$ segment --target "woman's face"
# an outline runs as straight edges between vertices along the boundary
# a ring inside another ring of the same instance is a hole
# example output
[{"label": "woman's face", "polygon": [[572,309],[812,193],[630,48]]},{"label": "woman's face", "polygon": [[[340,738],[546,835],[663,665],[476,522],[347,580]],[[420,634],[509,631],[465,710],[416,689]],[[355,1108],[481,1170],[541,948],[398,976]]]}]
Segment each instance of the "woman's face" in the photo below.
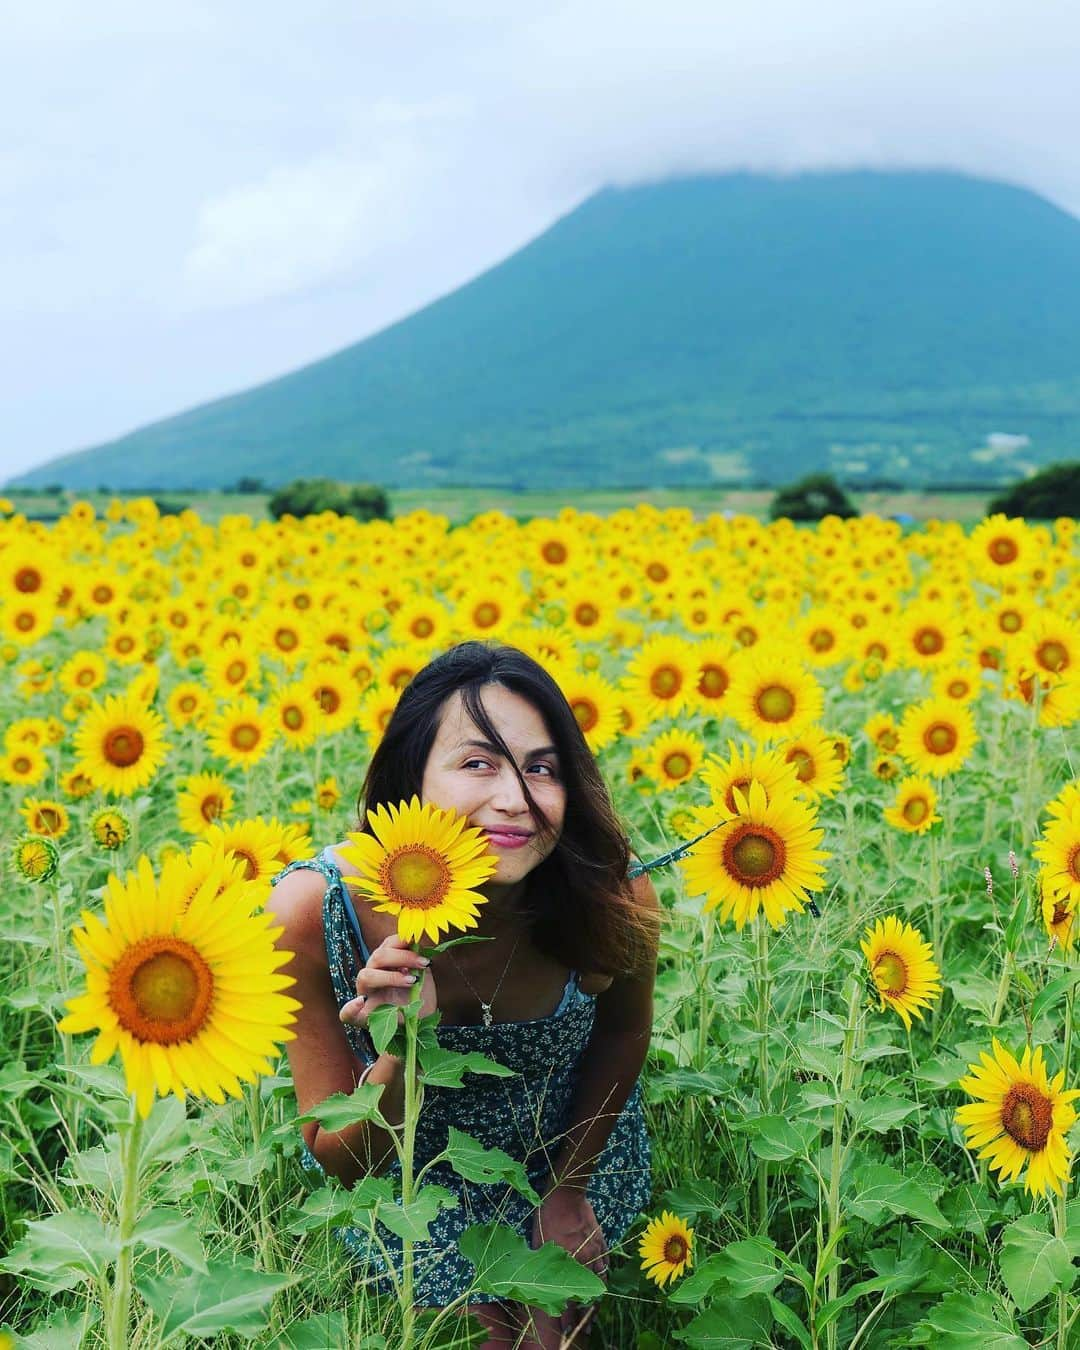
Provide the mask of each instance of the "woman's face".
[{"label": "woman's face", "polygon": [[451,808],[467,817],[469,824],[485,831],[490,848],[499,857],[498,867],[489,884],[510,885],[522,880],[551,853],[562,830],[565,812],[565,793],[558,756],[543,717],[528,700],[499,684],[485,684],[480,695],[489,720],[502,737],[528,785],[534,801],[553,829],[546,837],[539,835],[514,768],[468,716],[459,691],[448,697],[425,769],[421,790],[422,801],[444,809]]}]

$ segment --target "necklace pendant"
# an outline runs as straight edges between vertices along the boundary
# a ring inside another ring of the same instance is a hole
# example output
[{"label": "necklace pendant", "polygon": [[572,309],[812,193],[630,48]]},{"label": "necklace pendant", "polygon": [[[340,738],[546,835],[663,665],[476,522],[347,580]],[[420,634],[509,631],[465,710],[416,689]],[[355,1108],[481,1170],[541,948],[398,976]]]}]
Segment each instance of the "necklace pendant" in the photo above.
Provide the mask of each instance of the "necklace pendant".
[{"label": "necklace pendant", "polygon": [[493,1021],[492,1008],[491,1004],[485,1003],[481,1001],[482,1013],[482,1022],[485,1027],[489,1027],[493,1025]]}]

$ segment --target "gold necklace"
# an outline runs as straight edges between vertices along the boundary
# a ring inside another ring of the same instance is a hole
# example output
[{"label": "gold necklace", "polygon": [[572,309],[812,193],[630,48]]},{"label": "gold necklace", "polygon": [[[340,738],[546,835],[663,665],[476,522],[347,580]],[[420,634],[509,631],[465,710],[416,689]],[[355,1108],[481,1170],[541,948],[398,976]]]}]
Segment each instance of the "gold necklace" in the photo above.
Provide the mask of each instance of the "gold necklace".
[{"label": "gold necklace", "polygon": [[453,956],[452,950],[446,952],[463,980],[472,993],[479,1000],[482,1011],[482,1024],[486,1027],[492,1026],[494,1021],[492,1013],[492,1009],[506,975],[512,962],[521,938],[521,929],[519,931],[510,955],[490,1000],[486,1001],[480,996]]}]

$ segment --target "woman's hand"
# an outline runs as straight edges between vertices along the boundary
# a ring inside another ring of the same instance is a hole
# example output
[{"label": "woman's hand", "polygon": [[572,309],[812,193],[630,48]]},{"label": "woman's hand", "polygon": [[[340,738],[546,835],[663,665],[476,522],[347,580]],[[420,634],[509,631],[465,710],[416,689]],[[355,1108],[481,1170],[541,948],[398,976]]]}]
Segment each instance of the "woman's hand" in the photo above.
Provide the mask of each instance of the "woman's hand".
[{"label": "woman's hand", "polygon": [[[357,997],[344,1005],[339,1012],[340,1021],[366,1028],[369,1013],[375,1008],[384,1004],[403,1005],[409,1002],[412,988],[420,972],[424,972],[420,1004],[422,1017],[437,1009],[437,992],[427,959],[412,950],[402,938],[393,933],[371,952],[369,960],[356,977]],[[399,1025],[404,1021],[399,1013]]]},{"label": "woman's hand", "polygon": [[[608,1254],[603,1233],[591,1204],[581,1189],[555,1186],[545,1196],[533,1220],[532,1247],[538,1247],[547,1241],[553,1241],[564,1248],[577,1260],[603,1279],[608,1270]],[[571,1302],[561,1315],[551,1319],[537,1310],[532,1311],[539,1332],[556,1331],[560,1338],[571,1336],[575,1328],[582,1329],[590,1316],[580,1305]],[[561,1339],[552,1344],[565,1344]]]}]

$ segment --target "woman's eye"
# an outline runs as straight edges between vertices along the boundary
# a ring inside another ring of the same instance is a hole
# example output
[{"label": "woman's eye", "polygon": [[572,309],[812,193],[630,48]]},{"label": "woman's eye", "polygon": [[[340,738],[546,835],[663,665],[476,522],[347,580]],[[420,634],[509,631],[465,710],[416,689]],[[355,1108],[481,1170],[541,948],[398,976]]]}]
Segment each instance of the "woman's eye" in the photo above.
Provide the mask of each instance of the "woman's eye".
[{"label": "woman's eye", "polygon": [[555,776],[555,772],[554,767],[549,764],[543,763],[538,763],[530,766],[530,773],[539,770],[546,776]]},{"label": "woman's eye", "polygon": [[485,768],[490,767],[487,762],[481,759],[472,759],[464,763],[463,767],[467,769],[474,768]]}]

